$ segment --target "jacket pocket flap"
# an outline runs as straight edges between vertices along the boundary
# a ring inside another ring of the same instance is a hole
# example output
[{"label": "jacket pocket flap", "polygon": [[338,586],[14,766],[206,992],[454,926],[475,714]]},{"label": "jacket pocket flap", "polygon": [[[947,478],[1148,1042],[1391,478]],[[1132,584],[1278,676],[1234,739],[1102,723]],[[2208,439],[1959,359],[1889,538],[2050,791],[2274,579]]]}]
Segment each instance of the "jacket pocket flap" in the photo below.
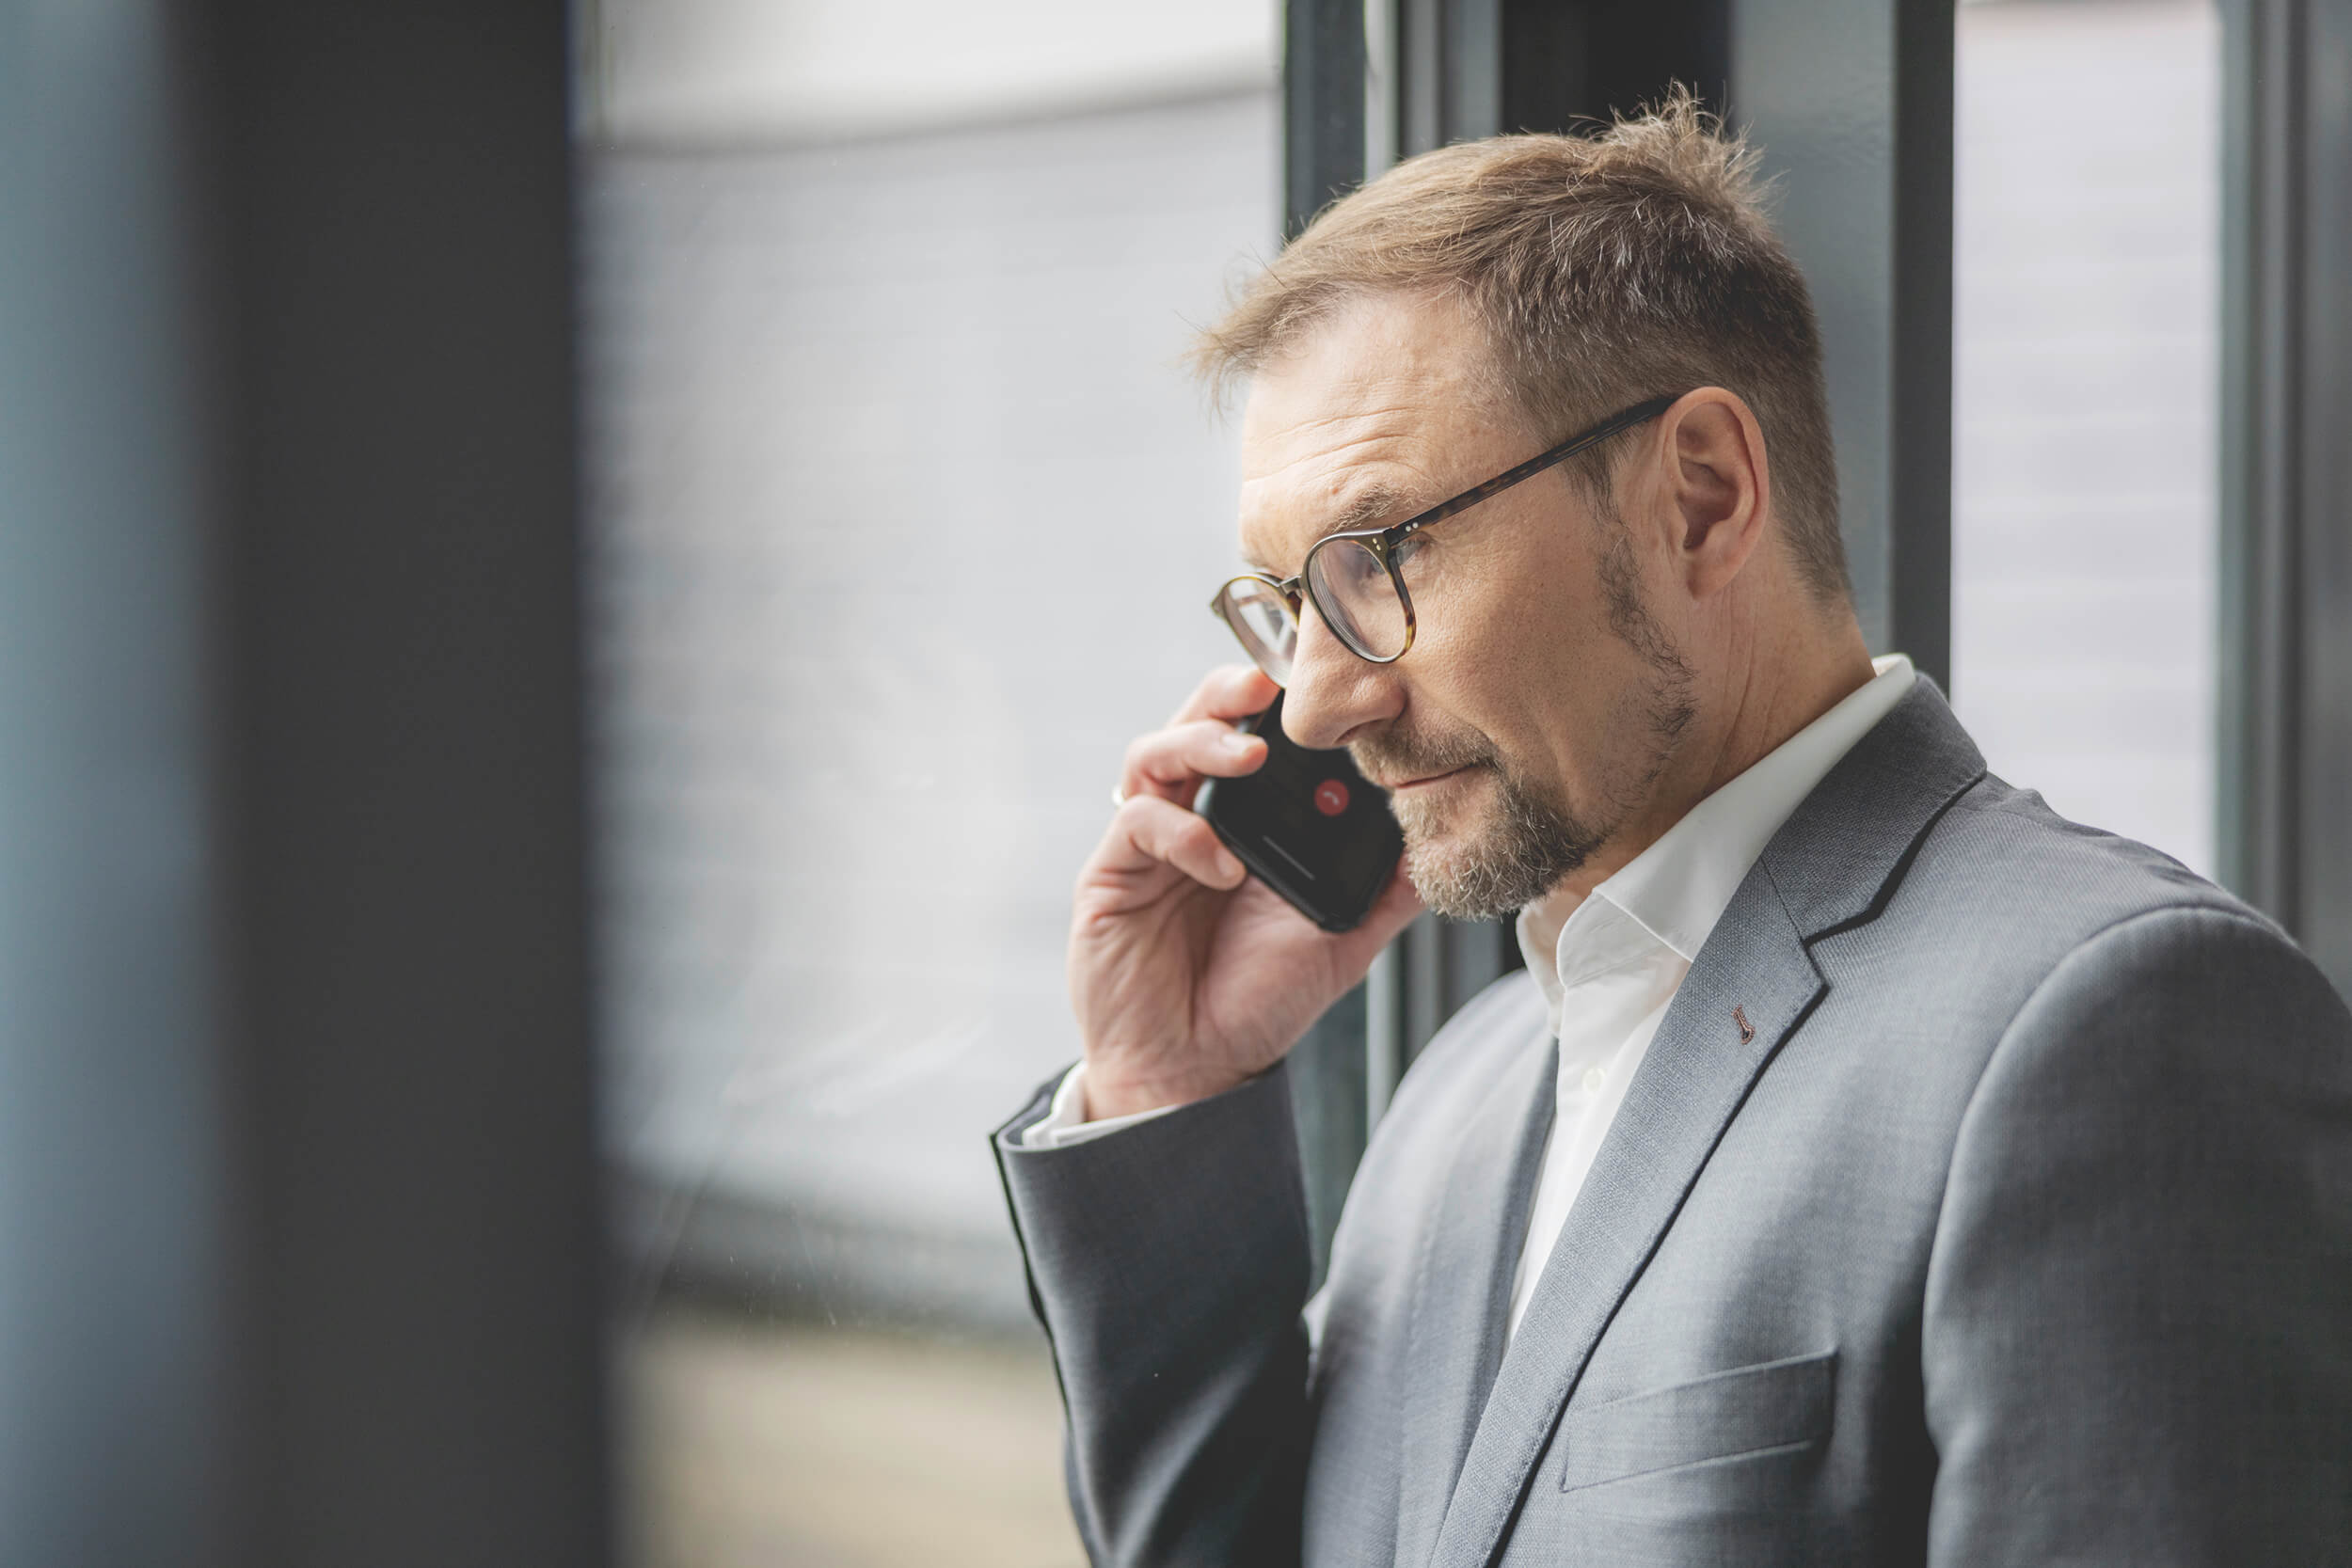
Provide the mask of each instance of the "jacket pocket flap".
[{"label": "jacket pocket flap", "polygon": [[1697,1380],[1565,1412],[1559,1441],[1565,1455],[1562,1490],[1573,1490],[1677,1466],[1809,1443],[1826,1435],[1832,1427],[1835,1351],[1724,1370]]}]

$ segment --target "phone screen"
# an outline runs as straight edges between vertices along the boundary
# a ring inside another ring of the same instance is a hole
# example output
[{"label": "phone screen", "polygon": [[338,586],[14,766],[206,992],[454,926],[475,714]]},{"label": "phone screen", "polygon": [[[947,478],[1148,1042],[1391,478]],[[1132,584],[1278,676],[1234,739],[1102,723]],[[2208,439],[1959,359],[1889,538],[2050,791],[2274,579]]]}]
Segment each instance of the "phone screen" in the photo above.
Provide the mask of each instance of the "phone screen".
[{"label": "phone screen", "polygon": [[1195,808],[1251,872],[1320,927],[1341,932],[1360,925],[1390,879],[1403,849],[1402,834],[1390,810],[1386,793],[1361,777],[1344,750],[1309,750],[1290,741],[1280,725],[1280,695],[1264,712],[1238,726],[1267,740],[1267,759],[1258,771],[1246,777],[1209,780],[1197,795]]}]

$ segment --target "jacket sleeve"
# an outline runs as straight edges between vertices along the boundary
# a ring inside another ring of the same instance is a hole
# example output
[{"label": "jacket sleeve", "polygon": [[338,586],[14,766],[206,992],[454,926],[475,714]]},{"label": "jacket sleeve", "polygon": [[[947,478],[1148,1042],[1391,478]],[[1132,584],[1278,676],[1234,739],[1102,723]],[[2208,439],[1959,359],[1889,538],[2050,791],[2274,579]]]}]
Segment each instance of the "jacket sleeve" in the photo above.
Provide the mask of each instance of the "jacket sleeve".
[{"label": "jacket sleeve", "polygon": [[2201,908],[2152,911],[2109,928],[2069,954],[2019,1012],[1994,1053],[1960,1128],[1930,1268],[1921,1340],[1926,1413],[1938,1461],[1930,1517],[1929,1560],[1934,1565],[2352,1563],[2352,1017],[2308,959],[2272,927],[2241,911]]},{"label": "jacket sleeve", "polygon": [[1023,1148],[1019,1132],[1045,1113],[1047,1092],[994,1134],[993,1146],[1025,1261],[1033,1305],[1051,1342],[1067,1411],[1069,1487],[1079,1531],[1097,1568],[1295,1565],[1307,1437],[1307,1342],[1301,1320],[1310,1276],[1309,1237],[1286,1069],[1280,1067],[1233,1090],[1110,1135],[1057,1148]]}]

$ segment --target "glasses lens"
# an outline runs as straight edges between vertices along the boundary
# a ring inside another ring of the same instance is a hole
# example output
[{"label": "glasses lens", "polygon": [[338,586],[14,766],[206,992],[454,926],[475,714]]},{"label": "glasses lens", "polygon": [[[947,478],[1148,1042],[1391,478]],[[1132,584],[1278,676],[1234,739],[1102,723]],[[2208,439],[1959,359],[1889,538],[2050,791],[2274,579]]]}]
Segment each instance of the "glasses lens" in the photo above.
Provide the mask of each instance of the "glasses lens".
[{"label": "glasses lens", "polygon": [[1222,593],[1220,609],[1226,621],[1257,665],[1276,683],[1286,686],[1290,678],[1297,629],[1285,596],[1272,584],[1253,578],[1241,578],[1228,583]]},{"label": "glasses lens", "polygon": [[1305,578],[1317,605],[1332,627],[1355,652],[1368,658],[1386,661],[1401,656],[1406,645],[1406,613],[1392,578],[1369,546],[1359,540],[1331,539],[1319,544],[1309,555]]}]

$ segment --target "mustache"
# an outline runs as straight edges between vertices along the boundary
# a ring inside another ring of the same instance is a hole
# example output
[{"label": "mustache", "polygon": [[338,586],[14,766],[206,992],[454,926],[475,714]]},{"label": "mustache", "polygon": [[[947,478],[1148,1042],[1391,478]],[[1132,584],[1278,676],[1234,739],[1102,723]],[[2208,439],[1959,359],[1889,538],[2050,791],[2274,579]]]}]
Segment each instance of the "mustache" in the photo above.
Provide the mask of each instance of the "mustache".
[{"label": "mustache", "polygon": [[1492,747],[1478,737],[1437,738],[1391,731],[1351,741],[1346,748],[1359,769],[1369,777],[1400,780],[1426,777],[1469,767],[1490,765],[1495,761]]}]

